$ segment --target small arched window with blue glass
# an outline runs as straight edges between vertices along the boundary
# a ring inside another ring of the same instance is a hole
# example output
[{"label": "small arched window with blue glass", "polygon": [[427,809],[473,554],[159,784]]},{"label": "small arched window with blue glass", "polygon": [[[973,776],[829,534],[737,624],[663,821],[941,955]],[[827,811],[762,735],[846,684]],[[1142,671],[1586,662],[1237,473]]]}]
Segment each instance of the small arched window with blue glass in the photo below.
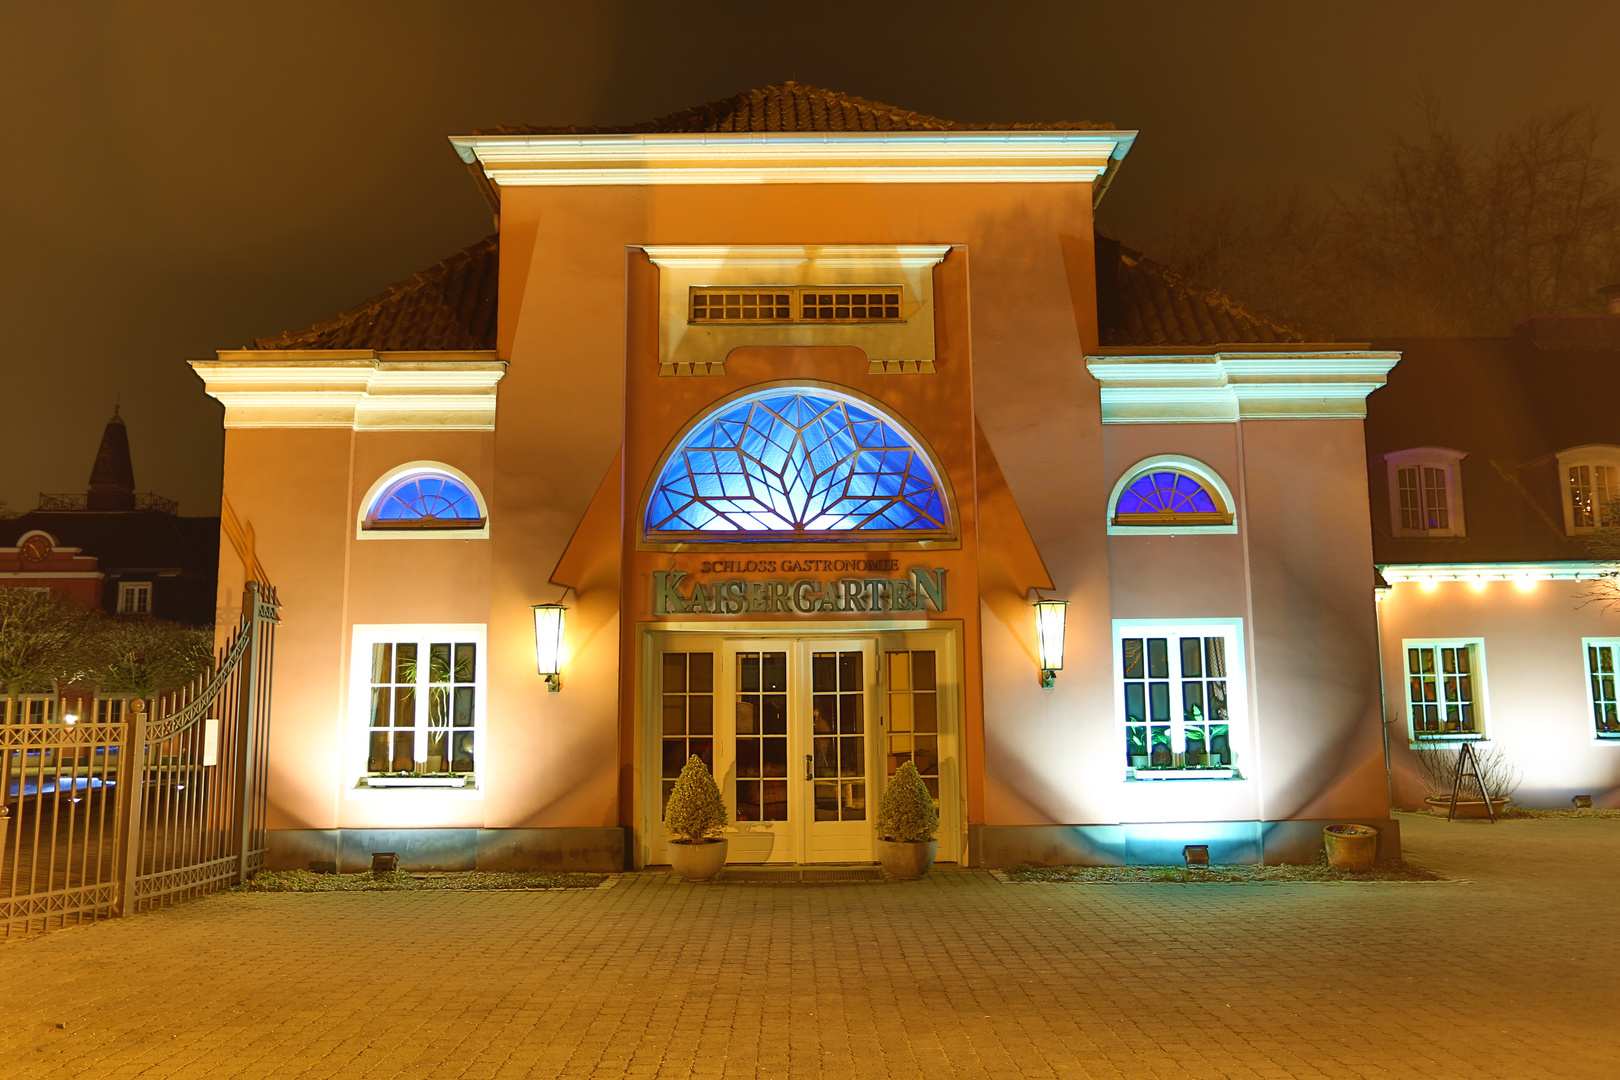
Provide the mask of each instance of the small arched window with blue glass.
[{"label": "small arched window with blue glass", "polygon": [[1165,457],[1142,462],[1125,474],[1115,489],[1109,524],[1112,532],[1156,531],[1169,529],[1179,531],[1235,532],[1231,494],[1214,471],[1191,459]]},{"label": "small arched window with blue glass", "polygon": [[654,541],[807,539],[864,540],[879,538],[923,541],[952,535],[947,495],[929,455],[901,423],[868,402],[821,388],[786,387],[760,391],[732,401],[700,419],[668,454],[646,503],[645,536]]},{"label": "small arched window with blue glass", "polygon": [[480,530],[486,525],[486,518],[481,502],[469,481],[443,468],[416,467],[404,469],[380,483],[380,490],[373,492],[367,505],[363,526],[364,530]]}]

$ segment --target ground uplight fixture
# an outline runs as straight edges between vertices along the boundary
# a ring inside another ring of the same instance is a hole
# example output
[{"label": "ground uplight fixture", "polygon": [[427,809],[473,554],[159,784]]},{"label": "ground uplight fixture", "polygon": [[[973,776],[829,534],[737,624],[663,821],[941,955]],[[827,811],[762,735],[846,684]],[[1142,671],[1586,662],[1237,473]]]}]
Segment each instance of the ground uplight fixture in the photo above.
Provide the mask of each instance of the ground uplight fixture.
[{"label": "ground uplight fixture", "polygon": [[1045,688],[1054,686],[1056,674],[1063,666],[1066,611],[1067,601],[1038,599],[1031,605],[1035,608],[1040,664],[1041,668],[1040,685]]},{"label": "ground uplight fixture", "polygon": [[560,675],[565,605],[552,603],[533,605],[537,672],[546,679],[549,692],[554,693],[560,691]]}]

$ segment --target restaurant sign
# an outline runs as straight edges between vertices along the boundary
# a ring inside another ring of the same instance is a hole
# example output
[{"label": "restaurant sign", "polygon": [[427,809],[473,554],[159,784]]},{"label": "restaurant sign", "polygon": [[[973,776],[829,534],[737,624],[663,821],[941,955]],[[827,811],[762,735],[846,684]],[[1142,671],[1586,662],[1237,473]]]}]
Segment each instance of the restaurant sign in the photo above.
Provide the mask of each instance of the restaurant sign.
[{"label": "restaurant sign", "polygon": [[[946,568],[916,568],[898,577],[849,576],[796,578],[741,576],[709,581],[693,580],[687,571],[657,571],[653,573],[653,614],[709,614],[718,615],[907,612],[944,611]],[[755,574],[771,574],[810,571],[899,571],[898,560],[760,560],[702,563],[701,572]]]}]

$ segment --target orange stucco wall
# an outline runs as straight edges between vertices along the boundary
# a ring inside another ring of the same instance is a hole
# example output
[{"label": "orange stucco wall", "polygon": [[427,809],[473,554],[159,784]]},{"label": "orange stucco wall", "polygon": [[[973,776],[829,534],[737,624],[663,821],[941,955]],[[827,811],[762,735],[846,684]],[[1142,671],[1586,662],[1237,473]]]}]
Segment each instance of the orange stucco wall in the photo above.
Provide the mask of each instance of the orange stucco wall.
[{"label": "orange stucco wall", "polygon": [[[1085,355],[1097,345],[1090,190],[1081,184],[509,188],[503,198],[498,355],[507,362],[493,433],[231,429],[226,444],[226,494],[285,604],[276,665],[271,828],[414,826],[575,827],[632,825],[637,630],[650,621],[653,571],[691,572],[725,549],[666,551],[642,543],[642,497],[669,443],[700,413],[760,382],[821,382],[874,401],[905,421],[933,451],[954,493],[956,542],[869,554],[949,571],[948,609],[925,617],[960,630],[963,653],[963,776],[969,824],[1033,825],[1165,820],[1164,784],[1125,784],[1112,685],[1112,619],[1209,615],[1244,619],[1260,757],[1248,780],[1185,802],[1183,820],[1382,815],[1383,784],[1361,424],[1350,420],[1106,426]],[[936,373],[874,376],[855,347],[742,348],[730,353],[724,376],[658,376],[657,271],[640,249],[653,244],[945,244],[952,250],[934,270]],[[477,799],[353,799],[339,763],[352,626],[375,622],[487,622],[489,647],[488,726]],[[1147,455],[1178,452],[1196,456],[1221,473],[1241,502],[1238,536],[1109,537],[1105,501],[1121,470]],[[389,467],[424,458],[453,464],[478,482],[491,510],[488,540],[356,540],[360,496]],[[1040,688],[1028,588],[1069,601],[1066,664],[1054,688]],[[570,587],[563,692],[551,694],[535,671],[530,604],[562,600]],[[229,544],[222,583],[242,579]],[[774,557],[819,554],[806,544]]]}]

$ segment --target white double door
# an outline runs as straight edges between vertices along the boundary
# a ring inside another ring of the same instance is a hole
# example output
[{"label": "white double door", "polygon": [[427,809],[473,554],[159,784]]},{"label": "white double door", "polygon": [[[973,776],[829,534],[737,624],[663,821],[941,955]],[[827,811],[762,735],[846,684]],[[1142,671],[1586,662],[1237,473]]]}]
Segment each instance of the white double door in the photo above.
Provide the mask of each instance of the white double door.
[{"label": "white double door", "polygon": [[[875,859],[874,821],[882,780],[877,640],[873,638],[827,637],[732,639],[695,635],[661,635],[654,639],[658,737],[658,819],[682,765],[693,753],[709,764],[721,790],[732,826],[728,861],[735,863],[869,862]],[[656,847],[662,848],[663,829],[654,823]]]}]

